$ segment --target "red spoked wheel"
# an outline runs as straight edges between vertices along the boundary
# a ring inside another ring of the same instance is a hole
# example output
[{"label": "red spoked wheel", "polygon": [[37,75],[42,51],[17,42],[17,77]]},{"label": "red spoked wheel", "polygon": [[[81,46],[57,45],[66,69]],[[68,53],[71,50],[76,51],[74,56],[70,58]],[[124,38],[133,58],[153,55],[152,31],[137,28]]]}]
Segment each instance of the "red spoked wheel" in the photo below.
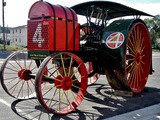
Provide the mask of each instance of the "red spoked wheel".
[{"label": "red spoked wheel", "polygon": [[129,32],[127,42],[126,40],[126,45],[124,57],[124,68],[118,69],[120,68],[108,69],[106,71],[106,76],[108,81],[112,88],[118,90],[122,90],[131,91],[135,93],[140,93],[144,88],[147,81],[150,70],[151,64],[151,58],[152,60],[151,51],[151,46],[149,33],[147,28],[144,23],[140,22],[138,22],[133,24]]},{"label": "red spoked wheel", "polygon": [[36,64],[34,60],[28,59],[28,52],[26,51],[18,51],[20,52],[15,52],[10,55],[4,62],[2,65],[1,70],[1,83],[4,90],[11,96],[18,99],[27,99],[32,98],[36,96],[35,91],[35,80],[30,78],[28,75],[32,73],[33,74],[37,72],[37,68]]},{"label": "red spoked wheel", "polygon": [[[100,75],[101,74],[96,73],[90,77],[88,77],[88,85],[92,85],[93,84],[99,79]],[[93,71],[92,62],[89,62],[85,63],[85,64],[88,74],[91,74]]]},{"label": "red spoked wheel", "polygon": [[[82,60],[77,56],[73,54],[68,52],[63,52],[65,53],[60,53],[53,56],[49,56],[45,59],[41,65],[37,75],[36,78],[36,89],[37,97],[42,106],[50,112],[57,114],[65,114],[70,112],[77,108],[80,104],[84,98],[85,92],[86,94],[87,84],[87,75],[88,75],[84,64]],[[45,85],[42,89],[41,84],[41,83],[45,81],[46,83]],[[46,69],[47,67],[47,75],[45,75]]]},{"label": "red spoked wheel", "polygon": [[139,23],[134,24],[131,30],[130,31],[127,42],[126,47],[126,51],[125,62],[126,66],[125,66],[127,82],[129,86],[134,93],[140,93],[144,88],[147,81],[150,70],[151,64],[151,57],[152,59],[151,52],[151,47],[150,38],[147,27],[142,23],[139,22]]}]

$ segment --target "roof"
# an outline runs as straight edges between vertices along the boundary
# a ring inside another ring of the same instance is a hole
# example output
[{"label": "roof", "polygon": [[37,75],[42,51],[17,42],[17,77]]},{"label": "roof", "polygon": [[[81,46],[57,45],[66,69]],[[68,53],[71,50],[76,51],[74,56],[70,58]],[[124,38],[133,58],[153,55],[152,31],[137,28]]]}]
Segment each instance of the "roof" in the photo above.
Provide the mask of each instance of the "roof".
[{"label": "roof", "polygon": [[[9,27],[5,27],[5,33],[10,33],[10,28]],[[0,26],[0,33],[3,33],[4,29],[4,28]]]},{"label": "roof", "polygon": [[114,18],[127,16],[136,15],[141,15],[154,17],[154,16],[143,12],[132,8],[118,3],[107,1],[89,1],[91,2],[86,2],[75,5],[71,7],[77,14],[85,16],[90,15],[91,15],[93,9],[94,9],[94,13],[93,13],[92,17],[96,18],[98,14],[99,9],[103,11],[106,15],[107,12],[107,17],[105,19],[109,20]]},{"label": "roof", "polygon": [[14,27],[10,28],[13,29],[26,28],[27,26],[28,25],[23,25],[21,26]]}]

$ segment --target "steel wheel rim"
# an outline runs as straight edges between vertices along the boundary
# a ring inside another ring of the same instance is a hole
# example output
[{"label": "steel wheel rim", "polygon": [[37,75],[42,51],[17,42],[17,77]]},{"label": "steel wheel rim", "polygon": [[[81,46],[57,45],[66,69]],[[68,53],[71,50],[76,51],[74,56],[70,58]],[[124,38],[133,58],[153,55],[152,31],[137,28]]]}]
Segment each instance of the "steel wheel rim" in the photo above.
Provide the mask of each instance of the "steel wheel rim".
[{"label": "steel wheel rim", "polygon": [[[37,67],[34,60],[28,59],[28,52],[26,51],[18,51],[20,52],[15,52],[13,53],[6,59],[1,68],[1,83],[4,90],[11,96],[17,99],[26,99],[33,98],[36,96],[34,86],[35,86],[34,81],[36,80],[32,79],[31,79],[24,75],[20,77],[21,74],[25,72],[25,74],[28,74],[32,72],[32,73],[36,73],[37,71]],[[22,55],[19,55],[20,54]]]},{"label": "steel wheel rim", "polygon": [[151,47],[149,34],[146,26],[142,23],[136,23],[132,28],[130,31],[127,42],[126,47],[125,64],[125,70],[127,82],[129,86],[134,93],[140,93],[144,88],[148,78],[149,70],[150,72],[151,58]]},{"label": "steel wheel rim", "polygon": [[[65,52],[56,55],[52,57],[51,56],[47,57],[41,65],[40,68],[43,68],[39,70],[37,75],[36,78],[36,89],[37,97],[40,103],[49,111],[53,113],[60,114],[65,114],[70,112],[77,108],[84,98],[85,92],[86,94],[87,82],[87,72],[85,68],[85,66],[83,62],[80,58],[73,54],[71,53]],[[55,79],[54,83],[52,83],[46,82],[46,83],[43,89],[42,89],[40,85],[42,81],[43,74],[45,70],[46,66],[47,68],[48,76]],[[69,61],[68,66],[65,65],[65,57],[69,57]],[[77,69],[71,67],[73,63],[73,62],[77,62]],[[65,86],[65,80],[63,79],[66,79],[68,86]],[[62,64],[61,67],[60,66],[57,70],[58,65],[57,67],[58,64]],[[61,60],[59,62],[55,60],[57,59]],[[77,78],[72,79],[74,75]],[[79,86],[75,85],[77,84],[81,86]],[[77,72],[75,71],[72,70],[77,70]],[[78,76],[76,75],[78,72]],[[81,80],[78,79],[81,78]],[[51,66],[52,64],[52,68]]]}]

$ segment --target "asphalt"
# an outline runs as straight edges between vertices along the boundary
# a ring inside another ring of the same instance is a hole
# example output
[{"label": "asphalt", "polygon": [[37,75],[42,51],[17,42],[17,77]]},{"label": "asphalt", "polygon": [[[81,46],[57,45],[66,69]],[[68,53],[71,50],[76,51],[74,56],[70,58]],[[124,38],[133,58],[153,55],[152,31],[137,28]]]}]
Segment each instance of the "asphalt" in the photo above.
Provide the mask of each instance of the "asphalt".
[{"label": "asphalt", "polygon": [[[105,119],[106,120],[160,120],[160,103],[147,107],[145,107],[141,109],[136,110],[129,112],[123,114],[117,115],[116,116]],[[13,52],[6,51],[4,52],[0,51],[0,62],[2,62],[8,55],[12,53]],[[160,52],[153,52],[152,56],[155,57],[160,57]]]},{"label": "asphalt", "polygon": [[[147,107],[137,110],[136,110],[129,112],[123,114],[117,115],[116,116],[105,119],[106,120],[160,120],[160,103]],[[154,57],[160,57],[160,52],[153,52],[152,55]]]}]

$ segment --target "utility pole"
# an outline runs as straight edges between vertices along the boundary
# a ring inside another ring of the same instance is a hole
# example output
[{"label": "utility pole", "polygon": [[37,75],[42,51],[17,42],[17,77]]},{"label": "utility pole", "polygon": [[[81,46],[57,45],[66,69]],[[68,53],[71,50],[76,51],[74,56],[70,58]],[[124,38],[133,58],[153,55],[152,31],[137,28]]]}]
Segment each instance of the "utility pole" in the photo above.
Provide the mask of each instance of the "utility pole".
[{"label": "utility pole", "polygon": [[2,28],[3,35],[4,49],[5,51],[6,49],[6,45],[5,34],[6,30],[5,32],[5,27],[4,14],[4,7],[6,6],[6,2],[3,1],[5,0],[2,0],[2,18],[3,30]]}]

